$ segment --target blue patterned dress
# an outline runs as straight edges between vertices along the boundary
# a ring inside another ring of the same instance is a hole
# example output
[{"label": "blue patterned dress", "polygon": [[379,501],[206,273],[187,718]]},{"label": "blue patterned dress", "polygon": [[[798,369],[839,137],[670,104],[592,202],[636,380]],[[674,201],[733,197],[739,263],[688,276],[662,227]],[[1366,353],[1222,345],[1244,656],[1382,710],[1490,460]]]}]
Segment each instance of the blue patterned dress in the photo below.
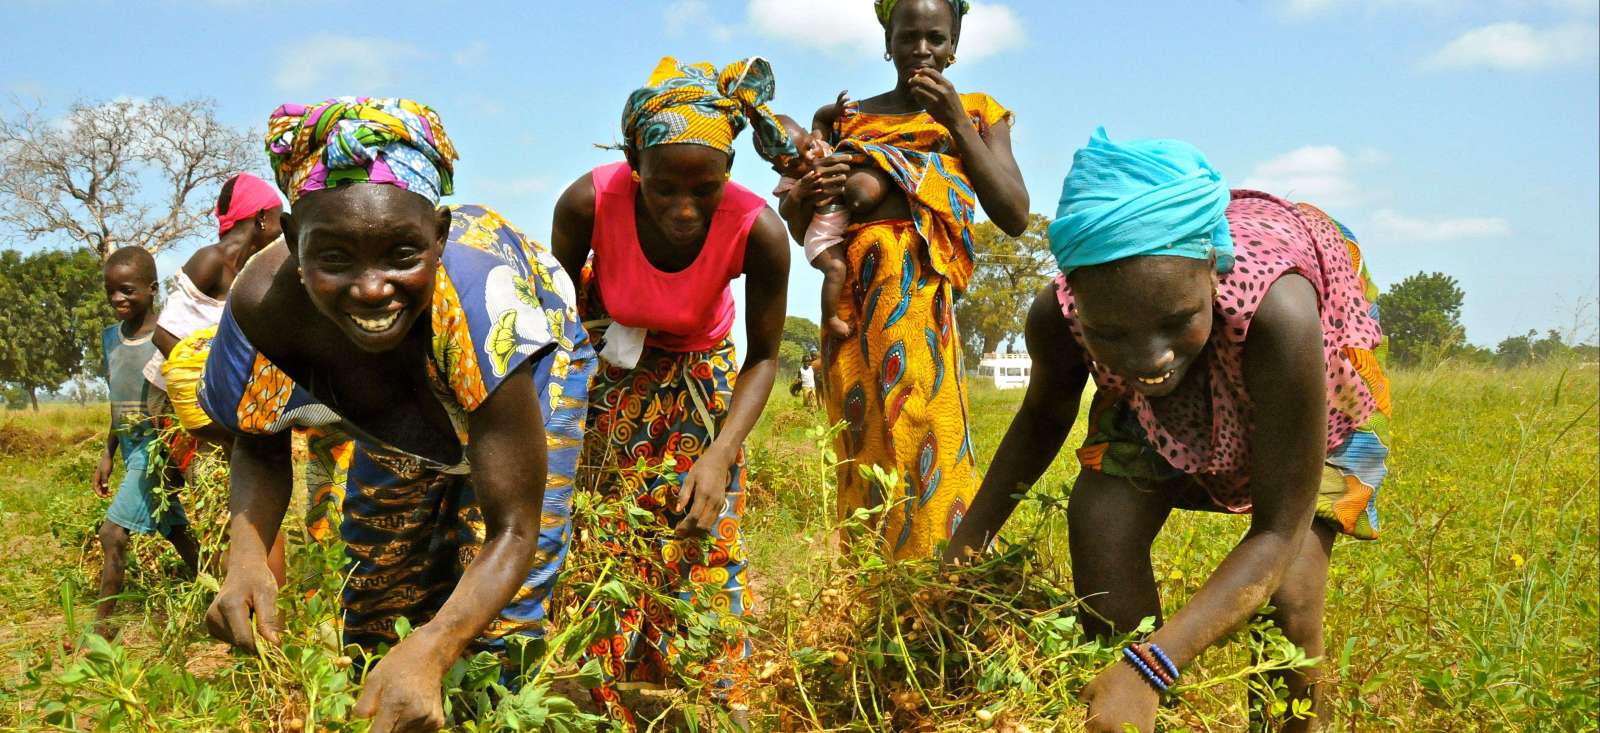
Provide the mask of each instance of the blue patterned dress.
[{"label": "blue patterned dress", "polygon": [[[545,427],[548,471],[536,560],[521,589],[479,638],[475,648],[502,649],[506,634],[543,634],[548,596],[569,547],[573,479],[582,438],[589,382],[597,360],[578,316],[572,283],[546,248],[522,235],[496,212],[476,205],[452,206],[453,221],[436,276],[430,314],[433,337],[427,366],[431,385],[465,446],[467,418],[522,362],[536,358],[532,373]],[[442,605],[485,540],[485,525],[473,493],[470,465],[445,465],[381,443],[316,399],[254,348],[227,309],[210,348],[199,400],[216,423],[240,434],[270,434],[293,428],[338,428],[355,439],[339,533],[347,546],[350,576],[342,597],[345,641],[370,649],[382,642],[395,642],[394,623],[402,615],[414,624],[425,623]]]}]

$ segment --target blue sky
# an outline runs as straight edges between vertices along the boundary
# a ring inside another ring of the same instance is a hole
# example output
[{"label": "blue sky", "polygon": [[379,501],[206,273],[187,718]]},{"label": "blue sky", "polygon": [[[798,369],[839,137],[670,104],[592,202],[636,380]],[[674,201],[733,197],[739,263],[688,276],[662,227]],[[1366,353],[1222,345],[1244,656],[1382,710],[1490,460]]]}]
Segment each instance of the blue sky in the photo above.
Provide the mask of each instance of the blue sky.
[{"label": "blue sky", "polygon": [[[1241,0],[1230,2],[1095,3],[1009,0],[975,3],[950,77],[960,91],[986,91],[1016,112],[1015,149],[1037,212],[1051,214],[1073,151],[1102,123],[1113,137],[1178,137],[1198,145],[1231,181],[1318,204],[1357,231],[1380,286],[1422,270],[1453,274],[1467,291],[1464,318],[1471,341],[1489,344],[1531,328],[1571,328],[1600,289],[1600,60],[1596,30],[1600,0]],[[775,108],[801,118],[842,88],[867,97],[894,83],[868,0],[674,0],[670,2],[472,3],[469,10],[442,10],[451,4],[396,2],[340,9],[287,0],[280,2],[47,3],[6,1],[0,4],[0,47],[7,48],[0,93],[41,100],[53,110],[76,98],[213,96],[226,122],[259,130],[276,104],[350,94],[411,96],[435,106],[461,150],[456,201],[491,204],[540,241],[548,239],[551,206],[568,182],[618,155],[592,146],[614,141],[621,104],[661,55],[723,63],[756,53],[771,59],[779,82]],[[791,279],[790,312],[816,319],[818,278],[796,255]],[[733,177],[753,189],[770,190],[774,176],[742,142]],[[160,260],[169,271],[196,243]],[[1593,336],[1592,307],[1582,333]]]}]

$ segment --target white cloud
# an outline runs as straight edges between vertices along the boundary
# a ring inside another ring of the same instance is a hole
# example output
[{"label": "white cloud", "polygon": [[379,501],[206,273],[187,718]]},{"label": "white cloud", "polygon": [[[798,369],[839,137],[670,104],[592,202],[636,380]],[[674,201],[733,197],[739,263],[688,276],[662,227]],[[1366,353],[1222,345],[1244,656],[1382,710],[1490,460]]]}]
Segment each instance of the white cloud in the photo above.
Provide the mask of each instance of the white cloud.
[{"label": "white cloud", "polygon": [[1504,70],[1533,70],[1571,64],[1591,64],[1595,62],[1600,44],[1600,35],[1592,22],[1573,22],[1547,28],[1536,28],[1519,22],[1502,22],[1481,27],[1463,33],[1423,61],[1423,68],[1443,70],[1450,69],[1485,68]]},{"label": "white cloud", "polygon": [[1583,17],[1592,17],[1600,14],[1600,0],[1532,0],[1538,5],[1546,6],[1571,15]]},{"label": "white cloud", "polygon": [[507,109],[503,97],[494,96],[476,93],[466,93],[461,95],[456,106],[457,108],[464,109],[483,118],[495,118],[503,116]]},{"label": "white cloud", "polygon": [[550,184],[548,179],[536,176],[527,176],[508,178],[491,178],[477,181],[475,187],[487,194],[498,197],[528,197],[543,193],[549,190]]},{"label": "white cloud", "polygon": [[817,0],[807,3],[797,3],[790,0],[749,0],[748,16],[751,26],[761,35],[828,51],[882,53],[883,32],[876,20],[870,4],[854,0]]},{"label": "white cloud", "polygon": [[301,94],[317,93],[332,94],[370,94],[389,85],[401,76],[400,71],[407,63],[421,57],[421,52],[412,44],[383,38],[320,33],[312,35],[284,46],[279,52],[279,69],[273,81],[282,91]]},{"label": "white cloud", "polygon": [[[877,21],[870,4],[861,0],[815,0],[805,3],[796,3],[791,0],[748,0],[748,16],[750,27],[764,36],[841,55],[877,55],[883,52],[884,31]],[[1019,17],[1009,6],[997,3],[973,3],[968,15],[963,19],[958,54],[959,59],[977,60],[1019,47],[1025,43],[1026,36]]]},{"label": "white cloud", "polygon": [[[1302,147],[1268,160],[1256,166],[1240,185],[1244,188],[1261,190],[1294,200],[1309,201],[1321,206],[1334,207],[1351,205],[1360,198],[1359,189],[1351,178],[1352,157],[1336,146],[1328,145],[1312,145]],[[1356,160],[1366,166],[1382,161],[1381,151],[1366,150],[1356,155]]]},{"label": "white cloud", "polygon": [[455,65],[462,67],[473,67],[478,66],[488,60],[490,53],[490,47],[488,43],[482,40],[474,40],[450,54],[452,61]]},{"label": "white cloud", "polygon": [[1472,238],[1502,237],[1511,235],[1511,227],[1507,220],[1497,217],[1478,217],[1427,219],[1410,217],[1388,209],[1380,209],[1373,214],[1373,222],[1378,231],[1384,238],[1401,242],[1441,242]]},{"label": "white cloud", "polygon": [[1358,11],[1371,16],[1383,11],[1422,10],[1440,16],[1450,16],[1483,11],[1515,13],[1553,13],[1560,16],[1589,18],[1600,14],[1600,0],[1499,0],[1495,2],[1463,2],[1459,0],[1279,0],[1278,7],[1286,15],[1302,19],[1321,16],[1334,11]]},{"label": "white cloud", "polygon": [[979,59],[1024,45],[1026,38],[1020,21],[1012,9],[1004,5],[993,4],[979,5],[975,3],[963,21],[958,53],[961,58]]},{"label": "white cloud", "polygon": [[706,0],[672,0],[663,11],[667,32],[674,37],[682,37],[687,35],[704,34],[719,42],[730,41],[736,33],[733,25],[719,21],[712,13]]},{"label": "white cloud", "polygon": [[1451,9],[1454,0],[1284,0],[1281,6],[1286,13],[1292,16],[1304,17],[1321,15],[1334,10],[1357,9],[1369,13],[1392,8],[1417,8],[1439,10]]}]

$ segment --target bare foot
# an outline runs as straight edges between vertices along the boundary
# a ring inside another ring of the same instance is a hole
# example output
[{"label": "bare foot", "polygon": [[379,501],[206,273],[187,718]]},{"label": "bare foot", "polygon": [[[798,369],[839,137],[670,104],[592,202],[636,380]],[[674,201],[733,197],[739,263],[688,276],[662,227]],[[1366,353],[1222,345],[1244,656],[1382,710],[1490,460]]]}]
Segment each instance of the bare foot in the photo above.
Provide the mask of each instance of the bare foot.
[{"label": "bare foot", "polygon": [[842,339],[850,337],[852,330],[848,323],[837,317],[825,318],[824,325],[825,329],[831,336]]},{"label": "bare foot", "polygon": [[120,631],[120,627],[113,625],[108,621],[98,621],[94,627],[94,633],[109,641],[115,640]]}]

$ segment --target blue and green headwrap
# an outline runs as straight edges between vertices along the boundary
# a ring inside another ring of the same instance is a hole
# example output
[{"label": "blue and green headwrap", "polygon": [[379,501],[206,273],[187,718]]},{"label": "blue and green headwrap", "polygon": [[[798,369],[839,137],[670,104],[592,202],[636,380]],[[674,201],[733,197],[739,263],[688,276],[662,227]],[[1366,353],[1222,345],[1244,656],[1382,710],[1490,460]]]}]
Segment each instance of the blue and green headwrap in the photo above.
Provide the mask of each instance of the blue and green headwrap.
[{"label": "blue and green headwrap", "polygon": [[1233,244],[1225,212],[1232,196],[1226,182],[1196,147],[1182,141],[1154,139],[1117,143],[1109,140],[1103,127],[1097,129],[1086,146],[1076,151],[1073,164],[1064,181],[1056,217],[1048,230],[1051,249],[1062,272],[1137,256],[1158,255],[1205,259],[1215,254],[1219,273],[1232,269]]}]

